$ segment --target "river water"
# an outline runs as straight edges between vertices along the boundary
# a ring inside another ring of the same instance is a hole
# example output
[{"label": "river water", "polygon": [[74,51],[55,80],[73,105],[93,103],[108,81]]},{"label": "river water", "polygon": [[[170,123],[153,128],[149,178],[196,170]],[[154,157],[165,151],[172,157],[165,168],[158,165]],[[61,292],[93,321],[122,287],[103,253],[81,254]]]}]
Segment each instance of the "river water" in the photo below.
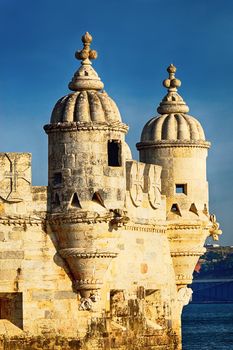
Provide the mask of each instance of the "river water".
[{"label": "river water", "polygon": [[183,350],[233,350],[233,304],[190,304],[183,309],[182,319],[182,328],[183,346]]}]

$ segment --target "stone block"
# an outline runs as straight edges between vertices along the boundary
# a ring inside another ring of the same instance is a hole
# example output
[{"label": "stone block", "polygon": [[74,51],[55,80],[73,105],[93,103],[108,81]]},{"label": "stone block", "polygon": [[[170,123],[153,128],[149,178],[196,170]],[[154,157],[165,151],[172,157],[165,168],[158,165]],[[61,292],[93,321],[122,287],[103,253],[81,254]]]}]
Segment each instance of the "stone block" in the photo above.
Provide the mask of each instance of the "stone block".
[{"label": "stone block", "polygon": [[136,240],[137,245],[138,244],[144,244],[144,239],[138,238]]},{"label": "stone block", "polygon": [[17,228],[14,228],[12,232],[9,232],[8,236],[9,238],[9,240],[18,240],[22,239],[22,228],[15,227]]},{"label": "stone block", "polygon": [[4,232],[0,232],[0,241],[4,241],[5,239],[6,234]]},{"label": "stone block", "polygon": [[77,294],[73,293],[75,292],[69,291],[58,291],[54,293],[54,298],[57,299],[77,299]]},{"label": "stone block", "polygon": [[0,280],[2,281],[6,280],[4,281],[10,281],[14,282],[17,276],[17,271],[16,269],[12,269],[8,267],[9,268],[4,270],[0,269]]},{"label": "stone block", "polygon": [[24,257],[24,251],[0,251],[0,259],[23,259]]},{"label": "stone block", "polygon": [[39,300],[37,301],[44,300],[48,300],[53,299],[54,293],[51,291],[47,291],[36,290],[32,291],[32,296],[31,294],[32,300]]}]

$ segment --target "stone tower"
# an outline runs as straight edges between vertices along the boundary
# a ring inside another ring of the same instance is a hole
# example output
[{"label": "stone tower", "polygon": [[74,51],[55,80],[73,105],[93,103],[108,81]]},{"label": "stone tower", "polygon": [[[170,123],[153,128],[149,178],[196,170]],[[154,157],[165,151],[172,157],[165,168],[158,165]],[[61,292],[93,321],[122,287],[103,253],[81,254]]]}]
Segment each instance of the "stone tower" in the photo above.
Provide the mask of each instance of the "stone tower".
[{"label": "stone tower", "polygon": [[192,279],[193,268],[199,257],[204,252],[203,243],[207,235],[208,227],[205,223],[209,222],[208,205],[208,183],[206,177],[206,163],[207,153],[210,146],[210,142],[206,141],[204,132],[201,125],[197,119],[187,114],[189,112],[189,108],[176,90],[181,85],[181,81],[175,77],[176,68],[172,63],[167,69],[169,77],[163,81],[163,85],[168,89],[167,93],[161,102],[157,110],[160,115],[149,120],[144,127],[141,136],[141,142],[137,144],[141,162],[156,164],[162,166],[161,181],[161,193],[166,196],[166,216],[168,227],[168,233],[176,276],[176,281],[178,288],[191,283]]},{"label": "stone tower", "polygon": [[142,133],[141,142],[137,144],[140,154],[140,161],[133,160],[125,138],[128,127],[123,123],[117,106],[103,89],[103,84],[90,62],[98,56],[90,47],[93,38],[87,33],[82,37],[83,49],[75,53],[81,64],[68,87],[73,91],[59,100],[54,107],[49,124],[44,127],[49,139],[48,160],[49,165],[48,186],[31,186],[31,155],[19,153],[0,153],[0,333],[3,328],[9,337],[0,338],[0,347],[15,350],[15,342],[23,349],[51,350],[55,348],[89,350],[134,349],[181,350],[181,315],[183,306],[189,302],[191,291],[188,287],[192,280],[192,273],[198,258],[204,251],[203,245],[207,236],[211,234],[215,240],[221,232],[215,216],[208,213],[208,185],[206,179],[206,160],[209,144],[198,121],[187,114],[188,108],[177,92],[180,82],[175,76],[175,66],[169,65],[169,78],[163,82],[169,91],[158,108],[159,116],[151,119],[145,126]]},{"label": "stone tower", "polygon": [[127,146],[125,142],[125,137],[128,127],[123,123],[118,109],[115,103],[103,89],[104,85],[93,68],[90,60],[97,58],[97,52],[89,48],[93,37],[87,32],[82,38],[84,48],[76,53],[76,58],[81,60],[81,66],[75,74],[68,87],[74,92],[61,98],[54,107],[51,118],[51,123],[45,126],[45,130],[49,137],[49,176],[50,208],[51,213],[73,211],[77,209],[103,211],[105,206],[113,208],[123,208],[124,202],[125,178],[122,166],[127,156]]},{"label": "stone tower", "polygon": [[[125,200],[126,179],[123,165],[127,158],[131,156],[129,148],[125,142],[125,135],[128,129],[127,125],[122,123],[119,111],[115,103],[103,89],[104,85],[93,68],[91,61],[97,57],[97,52],[89,48],[93,37],[87,32],[82,38],[84,48],[75,54],[76,58],[81,60],[81,65],[69,84],[69,88],[74,91],[60,99],[54,107],[51,118],[51,123],[44,128],[49,137],[49,211],[51,227],[56,234],[58,242],[59,253],[67,262],[73,277],[73,288],[84,296],[93,296],[102,284],[102,276],[107,270],[110,260],[117,256],[112,244],[114,235],[105,233],[109,230],[103,223],[116,213],[123,212]],[[103,263],[95,265],[99,257]],[[92,220],[95,225],[88,224]]]}]

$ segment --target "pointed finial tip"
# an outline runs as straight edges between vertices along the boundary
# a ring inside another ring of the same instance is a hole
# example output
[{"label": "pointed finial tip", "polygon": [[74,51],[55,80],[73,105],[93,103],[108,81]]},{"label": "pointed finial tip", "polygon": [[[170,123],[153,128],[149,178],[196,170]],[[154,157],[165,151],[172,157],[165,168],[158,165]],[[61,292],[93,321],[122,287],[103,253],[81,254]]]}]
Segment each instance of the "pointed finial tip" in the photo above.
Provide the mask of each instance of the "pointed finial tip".
[{"label": "pointed finial tip", "polygon": [[173,73],[174,74],[176,72],[177,68],[171,63],[167,69],[168,74],[169,73]]},{"label": "pointed finial tip", "polygon": [[81,38],[83,43],[85,44],[86,43],[91,43],[93,39],[91,34],[88,32],[87,32],[81,37],[83,38]]}]

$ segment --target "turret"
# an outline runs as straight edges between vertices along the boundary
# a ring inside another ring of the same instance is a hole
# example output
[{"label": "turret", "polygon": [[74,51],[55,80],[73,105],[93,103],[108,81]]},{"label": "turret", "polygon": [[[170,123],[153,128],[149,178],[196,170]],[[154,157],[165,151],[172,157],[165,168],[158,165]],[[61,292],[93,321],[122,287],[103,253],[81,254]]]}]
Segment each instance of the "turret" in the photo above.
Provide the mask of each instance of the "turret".
[{"label": "turret", "polygon": [[160,115],[149,120],[144,127],[141,137],[141,142],[137,145],[140,155],[140,161],[148,163],[151,162],[162,166],[162,174],[161,178],[162,194],[166,195],[167,201],[167,218],[174,218],[178,215],[187,218],[196,218],[197,212],[200,214],[207,213],[208,207],[208,185],[206,177],[206,163],[207,153],[210,143],[206,141],[203,129],[197,119],[187,114],[189,108],[185,103],[177,91],[177,87],[181,85],[181,81],[175,78],[175,73],[176,69],[172,64],[167,69],[169,73],[169,79],[164,80],[163,85],[168,88],[168,92],[157,109]]},{"label": "turret", "polygon": [[68,86],[73,92],[59,99],[54,108],[52,114],[50,124],[45,126],[44,128],[49,137],[49,176],[50,212],[57,212],[81,209],[102,211],[104,207],[113,209],[122,207],[124,202],[125,179],[123,166],[126,158],[131,156],[125,141],[125,137],[128,127],[123,123],[118,109],[115,103],[103,89],[104,85],[93,68],[91,61],[97,57],[97,52],[89,48],[93,38],[87,32],[82,38],[84,47],[81,51],[77,51],[75,57],[81,61],[81,65]]},{"label": "turret", "polygon": [[91,61],[97,57],[97,52],[89,48],[93,38],[88,32],[82,37],[83,49],[76,52],[76,58],[81,60],[81,65],[68,86],[73,92],[59,99],[53,110],[50,123],[44,127],[49,139],[49,175],[48,183],[49,201],[48,206],[49,211],[48,220],[51,230],[55,233],[58,253],[65,261],[69,268],[74,290],[80,293],[82,297],[91,297],[96,301],[96,291],[102,287],[104,275],[112,259],[117,256],[114,244],[115,240],[114,232],[109,231],[110,220],[114,220],[116,215],[120,220],[124,206],[126,186],[125,171],[125,159],[131,159],[131,154],[129,148],[125,142],[125,135],[128,129],[127,125],[122,123],[119,111],[115,103],[103,89],[104,85],[93,68]]},{"label": "turret", "polygon": [[140,155],[140,162],[156,164],[162,166],[161,182],[161,188],[162,194],[166,196],[166,213],[168,225],[168,233],[178,286],[180,286],[191,283],[193,270],[198,257],[205,251],[202,247],[206,238],[209,234],[210,217],[208,211],[208,183],[206,177],[206,163],[207,153],[210,146],[210,142],[206,141],[203,129],[201,125],[197,119],[187,114],[189,112],[189,108],[176,90],[181,84],[180,80],[175,77],[176,68],[172,63],[167,69],[169,77],[163,81],[163,85],[168,89],[167,93],[160,104],[157,110],[160,115],[149,120],[144,127],[141,136],[141,141],[137,145]]}]

